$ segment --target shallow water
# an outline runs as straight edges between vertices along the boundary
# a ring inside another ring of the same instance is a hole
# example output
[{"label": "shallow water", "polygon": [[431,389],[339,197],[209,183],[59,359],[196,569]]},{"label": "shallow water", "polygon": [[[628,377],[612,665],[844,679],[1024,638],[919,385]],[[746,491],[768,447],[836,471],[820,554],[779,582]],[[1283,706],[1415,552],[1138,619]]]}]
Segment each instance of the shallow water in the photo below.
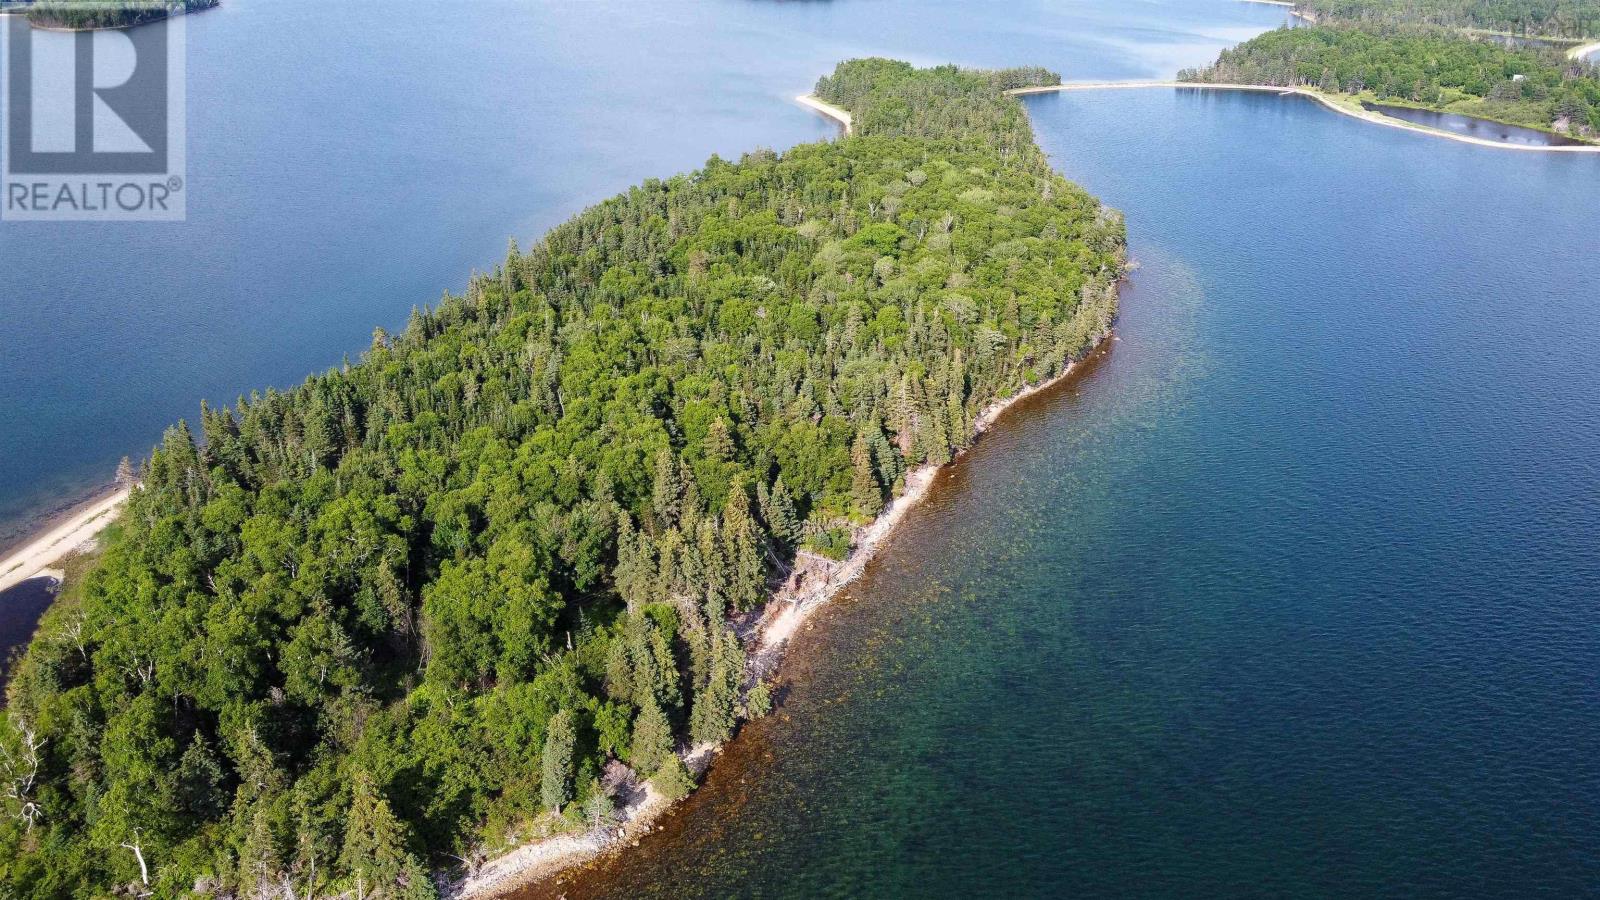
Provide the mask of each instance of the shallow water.
[{"label": "shallow water", "polygon": [[1533,129],[1505,124],[1477,117],[1370,102],[1361,102],[1364,109],[1432,128],[1503,143],[1531,146],[1581,146],[1584,142],[1574,139]]},{"label": "shallow water", "polygon": [[1228,92],[1104,92],[1030,97],[1034,127],[1060,170],[1126,211],[1137,260],[1114,347],[1073,386],[1026,403],[948,474],[872,565],[793,650],[779,714],[746,730],[704,787],[639,848],[527,896],[1096,896],[1580,896],[1600,885],[1600,692],[1595,600],[1600,597],[1600,303],[1600,160],[1497,152],[1374,127],[1291,98]]}]

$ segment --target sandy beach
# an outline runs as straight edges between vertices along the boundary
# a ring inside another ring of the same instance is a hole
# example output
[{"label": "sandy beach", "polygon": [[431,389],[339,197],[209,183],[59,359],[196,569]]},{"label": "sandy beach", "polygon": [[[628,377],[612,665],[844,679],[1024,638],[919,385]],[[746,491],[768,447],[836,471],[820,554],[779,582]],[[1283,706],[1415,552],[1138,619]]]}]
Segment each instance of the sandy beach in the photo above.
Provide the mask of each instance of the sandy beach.
[{"label": "sandy beach", "polygon": [[51,565],[94,538],[115,519],[117,511],[128,497],[131,489],[122,487],[96,500],[0,562],[0,592],[26,580],[45,574]]},{"label": "sandy beach", "polygon": [[840,108],[825,102],[811,95],[800,95],[795,98],[796,102],[835,120],[841,124],[846,134],[852,133],[852,119],[850,113]]},{"label": "sandy beach", "polygon": [[1344,106],[1317,91],[1304,88],[1241,84],[1165,81],[1102,81],[1098,82],[1071,82],[1058,85],[1020,88],[1007,92],[1015,96],[1059,92],[1125,89],[1170,88],[1176,89],[1245,91],[1286,95],[1291,94],[1307,97],[1334,111],[1369,123],[1480,146],[1513,151],[1568,153],[1600,153],[1600,145],[1539,146],[1505,143],[1429,128],[1402,120]]}]

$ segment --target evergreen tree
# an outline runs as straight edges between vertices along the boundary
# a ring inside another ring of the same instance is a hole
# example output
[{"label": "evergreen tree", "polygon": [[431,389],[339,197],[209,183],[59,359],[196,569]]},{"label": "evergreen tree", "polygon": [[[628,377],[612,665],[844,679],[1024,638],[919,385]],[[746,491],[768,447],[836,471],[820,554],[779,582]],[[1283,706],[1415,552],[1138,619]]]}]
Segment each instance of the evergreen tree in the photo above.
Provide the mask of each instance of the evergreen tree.
[{"label": "evergreen tree", "polygon": [[730,430],[726,420],[720,418],[713,421],[710,426],[704,444],[706,456],[710,459],[721,462],[725,462],[733,459],[736,450]]},{"label": "evergreen tree", "polygon": [[225,776],[220,762],[202,734],[197,731],[179,762],[175,780],[175,802],[178,808],[194,819],[207,820],[219,816],[227,807],[224,785]]},{"label": "evergreen tree", "polygon": [[750,718],[760,718],[770,714],[773,704],[770,687],[767,681],[761,679],[753,685],[746,698],[746,715]]},{"label": "evergreen tree", "polygon": [[762,506],[762,514],[769,532],[786,545],[792,547],[797,545],[802,535],[792,496],[784,482],[783,476],[779,475],[772,487],[767,493]]},{"label": "evergreen tree", "polygon": [[642,708],[634,724],[630,759],[635,770],[645,775],[653,774],[672,751],[672,736],[670,724],[658,704],[651,699]]},{"label": "evergreen tree", "polygon": [[754,608],[766,595],[766,566],[764,556],[764,539],[752,514],[748,497],[743,486],[736,486],[731,493],[723,514],[722,536],[728,573],[729,595],[734,608],[742,611]]},{"label": "evergreen tree", "polygon": [[635,665],[630,653],[628,641],[619,638],[611,643],[607,653],[604,684],[608,696],[615,700],[631,702],[635,695],[633,675]]},{"label": "evergreen tree", "polygon": [[651,780],[651,784],[669,801],[681,800],[694,790],[695,784],[693,776],[679,757],[672,753],[666,760],[660,769]]},{"label": "evergreen tree", "polygon": [[711,672],[707,684],[696,696],[693,704],[691,734],[695,743],[719,743],[730,738],[735,721],[735,710],[739,689],[743,676],[744,654],[737,636],[729,629],[723,629],[715,639]]},{"label": "evergreen tree", "polygon": [[865,517],[875,517],[882,508],[882,487],[879,483],[870,445],[865,434],[859,434],[853,444],[851,453],[852,475],[852,499],[857,510]]},{"label": "evergreen tree", "polygon": [[352,780],[352,798],[346,821],[340,864],[348,874],[352,887],[360,885],[361,893],[371,900],[394,898],[398,900],[417,900],[436,896],[424,869],[406,847],[405,827],[394,815],[387,801],[365,773],[358,772]]},{"label": "evergreen tree", "polygon": [[653,600],[654,591],[658,590],[656,561],[649,536],[633,527],[631,520],[623,516],[617,538],[617,562],[613,576],[618,593],[631,611]]},{"label": "evergreen tree", "polygon": [[668,526],[677,525],[684,506],[684,485],[677,462],[669,450],[662,450],[656,458],[655,473],[652,491],[652,504],[656,515],[663,524]]},{"label": "evergreen tree", "polygon": [[605,790],[599,779],[590,779],[582,809],[584,820],[593,828],[607,827],[616,821],[616,807],[613,799]]},{"label": "evergreen tree", "polygon": [[540,788],[542,804],[549,810],[559,812],[573,798],[574,757],[576,734],[573,713],[569,710],[561,710],[550,720],[542,755]]},{"label": "evergreen tree", "polygon": [[239,882],[247,896],[263,898],[271,897],[279,892],[283,876],[281,859],[272,825],[272,812],[268,804],[259,804],[254,810],[247,838],[239,853]]}]

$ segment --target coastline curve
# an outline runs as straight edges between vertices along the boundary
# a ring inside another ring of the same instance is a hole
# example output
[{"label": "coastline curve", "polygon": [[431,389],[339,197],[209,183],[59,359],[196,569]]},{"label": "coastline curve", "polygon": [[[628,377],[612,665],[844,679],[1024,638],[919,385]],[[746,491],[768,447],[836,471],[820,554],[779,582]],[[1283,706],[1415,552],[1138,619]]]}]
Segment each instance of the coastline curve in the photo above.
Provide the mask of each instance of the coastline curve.
[{"label": "coastline curve", "polygon": [[800,95],[795,98],[796,102],[837,122],[842,128],[844,134],[849,135],[853,132],[852,118],[849,112],[822,100],[812,94]]},{"label": "coastline curve", "polygon": [[1577,153],[1600,153],[1600,145],[1537,146],[1494,141],[1430,128],[1390,117],[1344,107],[1319,92],[1305,88],[1262,85],[1151,80],[1147,81],[1115,81],[1071,82],[1055,85],[1018,88],[1006,92],[1017,97],[1044,93],[1128,89],[1168,88],[1172,89],[1241,91],[1284,95],[1291,94],[1310,98],[1330,110],[1371,124],[1400,129],[1414,133],[1497,149],[1530,152]]}]

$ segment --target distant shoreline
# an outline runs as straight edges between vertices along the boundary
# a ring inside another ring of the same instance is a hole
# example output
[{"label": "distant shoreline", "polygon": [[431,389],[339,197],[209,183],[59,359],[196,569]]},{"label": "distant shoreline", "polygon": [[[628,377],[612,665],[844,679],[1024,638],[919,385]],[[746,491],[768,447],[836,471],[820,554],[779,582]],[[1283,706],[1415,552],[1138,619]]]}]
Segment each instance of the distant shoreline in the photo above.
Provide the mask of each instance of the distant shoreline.
[{"label": "distant shoreline", "polygon": [[[104,31],[120,31],[158,23],[181,16],[191,15],[219,7],[219,2],[205,6],[174,11],[169,9],[165,15],[156,18],[123,24],[80,26],[67,26],[56,24],[42,24],[29,19],[30,27],[34,30],[49,32],[73,34],[78,33],[90,33]],[[14,15],[27,17],[28,8],[12,8],[0,12],[0,15]]]},{"label": "distant shoreline", "polygon": [[1369,123],[1490,148],[1529,152],[1577,153],[1600,153],[1600,145],[1541,146],[1494,141],[1428,127],[1375,113],[1349,108],[1334,101],[1320,92],[1305,88],[1242,84],[1170,81],[1102,81],[1064,83],[1059,85],[1018,88],[1007,92],[1015,97],[1046,93],[1101,90],[1159,88],[1269,92],[1281,95],[1292,94],[1309,98],[1334,111]]}]

